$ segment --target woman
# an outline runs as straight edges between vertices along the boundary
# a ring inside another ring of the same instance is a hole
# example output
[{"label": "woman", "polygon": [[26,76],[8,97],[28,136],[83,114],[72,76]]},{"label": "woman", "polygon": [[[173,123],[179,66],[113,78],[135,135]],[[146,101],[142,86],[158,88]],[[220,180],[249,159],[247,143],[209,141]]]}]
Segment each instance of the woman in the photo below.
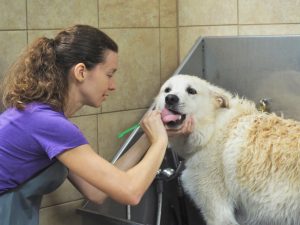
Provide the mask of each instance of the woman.
[{"label": "woman", "polygon": [[[160,112],[155,110],[147,113],[142,120],[141,125],[145,133],[125,155],[113,165],[94,152],[79,129],[67,119],[84,105],[99,107],[108,96],[110,91],[116,90],[114,75],[117,70],[117,59],[118,46],[114,41],[101,31],[93,27],[85,25],[76,25],[60,32],[54,39],[42,38],[37,39],[20,57],[7,74],[3,87],[3,103],[6,109],[0,116],[0,212],[1,224],[38,224],[38,214],[42,196],[56,189],[67,176],[77,189],[91,201],[101,203],[107,195],[120,203],[136,205],[153,180],[164,156],[168,141],[168,136],[161,120]],[[188,133],[192,128],[192,123],[189,119],[182,128],[172,133]]]}]

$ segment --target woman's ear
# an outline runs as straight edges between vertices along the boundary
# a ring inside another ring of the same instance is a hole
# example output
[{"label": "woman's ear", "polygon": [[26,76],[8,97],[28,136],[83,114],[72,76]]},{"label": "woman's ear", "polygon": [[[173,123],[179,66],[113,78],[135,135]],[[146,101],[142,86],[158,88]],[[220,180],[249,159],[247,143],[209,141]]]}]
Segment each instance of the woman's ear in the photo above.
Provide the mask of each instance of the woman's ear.
[{"label": "woman's ear", "polygon": [[74,68],[74,78],[79,82],[83,82],[85,79],[87,74],[86,73],[87,70],[85,64],[83,63],[79,63],[75,65]]}]

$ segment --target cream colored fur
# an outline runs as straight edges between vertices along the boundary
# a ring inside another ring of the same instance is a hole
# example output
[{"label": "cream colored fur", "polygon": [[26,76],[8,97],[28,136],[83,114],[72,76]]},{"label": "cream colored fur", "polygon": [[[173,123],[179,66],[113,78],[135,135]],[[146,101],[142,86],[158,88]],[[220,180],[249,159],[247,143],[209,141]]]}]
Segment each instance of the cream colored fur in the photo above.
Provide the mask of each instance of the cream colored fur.
[{"label": "cream colored fur", "polygon": [[[254,103],[245,99],[240,98],[195,76],[183,75],[175,75],[166,81],[156,99],[156,106],[161,109],[165,106],[165,96],[170,93],[179,97],[178,109],[181,113],[193,116],[195,124],[194,132],[188,136],[177,137],[170,140],[171,147],[181,156],[186,159],[186,168],[183,172],[181,179],[185,190],[202,212],[208,225],[293,225],[300,224],[300,122],[281,118],[273,114],[268,114],[257,111]],[[194,95],[186,93],[187,87],[192,87],[198,92]]]}]

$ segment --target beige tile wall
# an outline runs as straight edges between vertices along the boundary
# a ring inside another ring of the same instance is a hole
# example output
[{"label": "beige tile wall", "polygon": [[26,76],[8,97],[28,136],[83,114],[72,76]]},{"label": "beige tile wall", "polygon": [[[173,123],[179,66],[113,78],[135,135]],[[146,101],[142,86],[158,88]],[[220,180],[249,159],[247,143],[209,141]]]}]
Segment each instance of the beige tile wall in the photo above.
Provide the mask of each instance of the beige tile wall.
[{"label": "beige tile wall", "polygon": [[[150,105],[161,84],[176,68],[178,64],[177,9],[176,0],[133,0],[129,1],[119,0],[74,0],[70,1],[54,0],[22,0],[16,1],[0,0],[1,13],[0,18],[0,72],[2,78],[5,71],[23,49],[36,38],[41,36],[54,37],[60,29],[75,24],[87,24],[98,27],[111,36],[119,45],[119,69],[116,75],[117,85],[117,90],[100,109],[85,107],[78,112],[71,119],[83,131],[91,145],[97,152],[109,161],[127,138],[118,139],[117,134],[140,120]],[[83,200],[82,196],[67,180],[60,188],[43,199],[40,220],[41,225],[55,224],[59,225],[68,224],[77,225],[81,224],[80,218],[74,211],[81,206]]]},{"label": "beige tile wall", "polygon": [[226,1],[218,0],[178,0],[178,15],[179,37],[179,56],[181,62],[199,36],[205,36],[252,35],[296,35],[300,34],[299,26],[300,24],[300,16],[299,12],[300,8],[300,1],[296,0],[280,1],[282,0],[230,0]]},{"label": "beige tile wall", "polygon": [[[22,0],[16,1],[0,0],[1,13],[0,18],[0,73],[2,77],[4,72],[15,59],[22,49],[35,38],[42,35],[53,37],[59,29],[78,23],[93,25],[102,29],[118,42],[120,48],[119,59],[119,70],[116,75],[117,83],[117,90],[100,109],[85,107],[78,112],[71,120],[79,126],[95,150],[109,161],[125,140],[115,138],[119,132],[137,122],[147,110],[162,82],[168,78],[178,66],[178,62],[184,58],[198,37],[203,36],[244,35],[275,35],[300,34],[300,0],[290,0],[286,1],[276,0],[230,0],[226,1],[218,0],[135,0],[74,0],[70,1],[56,0]],[[80,225],[80,218],[74,212],[82,203],[82,196],[67,180],[59,189],[44,198],[41,213],[40,225],[55,224],[60,225],[65,224]]]}]

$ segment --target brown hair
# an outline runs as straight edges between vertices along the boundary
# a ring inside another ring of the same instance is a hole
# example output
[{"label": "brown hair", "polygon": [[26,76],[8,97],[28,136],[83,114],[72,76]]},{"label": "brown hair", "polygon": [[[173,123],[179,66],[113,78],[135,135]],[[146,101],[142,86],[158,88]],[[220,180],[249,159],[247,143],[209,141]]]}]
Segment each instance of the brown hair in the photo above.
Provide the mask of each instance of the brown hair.
[{"label": "brown hair", "polygon": [[24,109],[26,104],[32,102],[39,102],[48,104],[58,111],[63,111],[65,105],[66,97],[68,90],[68,74],[70,69],[75,65],[79,63],[84,63],[87,69],[92,69],[97,63],[104,63],[107,49],[118,53],[118,46],[113,40],[104,33],[98,29],[87,25],[76,25],[58,33],[54,39],[49,39],[45,37],[39,38],[29,46],[11,67],[8,72],[3,83],[3,103],[5,107],[15,107],[19,109]]}]

